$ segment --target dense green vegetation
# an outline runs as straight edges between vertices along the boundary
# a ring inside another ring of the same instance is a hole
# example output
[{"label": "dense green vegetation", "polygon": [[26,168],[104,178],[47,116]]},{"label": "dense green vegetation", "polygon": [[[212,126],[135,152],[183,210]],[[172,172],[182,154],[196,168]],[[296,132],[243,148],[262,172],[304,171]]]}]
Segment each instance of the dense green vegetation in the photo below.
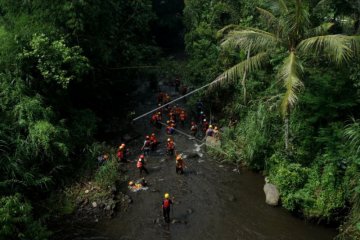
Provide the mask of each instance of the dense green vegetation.
[{"label": "dense green vegetation", "polygon": [[[150,0],[135,1],[121,0],[79,0],[71,1],[51,0],[0,0],[0,239],[48,239],[51,234],[46,225],[51,215],[58,211],[71,214],[73,194],[66,192],[69,185],[90,173],[99,186],[106,188],[119,179],[117,162],[111,157],[109,163],[98,168],[96,160],[99,153],[114,151],[97,142],[124,130],[137,97],[135,79],[140,78],[154,82],[156,70],[140,70],[132,66],[162,65],[161,76],[165,78],[182,75],[182,80],[192,87],[200,86],[220,76],[224,80],[202,96],[206,105],[218,114],[219,122],[224,128],[222,135],[222,151],[213,151],[220,159],[241,164],[262,172],[280,188],[283,207],[310,220],[341,224],[339,239],[360,239],[360,66],[359,62],[360,6],[357,1],[347,0],[277,0],[200,0],[172,1]],[[167,51],[182,50],[184,38],[188,58],[186,66],[173,61],[159,61],[161,52],[156,44]],[[228,127],[229,119],[237,120],[234,126]],[[48,208],[55,202],[62,203],[52,209]],[[60,189],[65,189],[63,196],[56,195]],[[183,25],[187,33],[183,37]]]},{"label": "dense green vegetation", "polygon": [[185,45],[190,59],[187,70],[187,77],[192,84],[200,85],[220,76],[224,78],[222,86],[217,86],[205,96],[208,106],[222,111],[220,123],[226,127],[231,117],[238,122],[234,127],[226,128],[223,134],[223,149],[226,153],[214,152],[225,160],[237,162],[257,170],[262,170],[281,190],[282,206],[307,218],[321,221],[343,223],[339,237],[345,239],[360,239],[359,204],[360,183],[359,128],[358,118],[359,108],[359,36],[359,21],[360,7],[353,1],[317,1],[313,0],[275,1],[258,0],[254,1],[214,1],[188,0],[184,11],[186,28]]},{"label": "dense green vegetation", "polygon": [[[120,131],[130,106],[129,102],[134,101],[132,93],[136,88],[133,79],[139,76],[139,71],[126,71],[118,68],[152,63],[156,58],[158,51],[149,37],[150,23],[155,18],[151,1],[102,0],[56,1],[38,0],[33,1],[13,0],[0,0],[0,9],[0,156],[1,160],[0,167],[0,239],[46,239],[50,235],[44,224],[47,214],[46,199],[55,191],[65,186],[79,175],[89,169],[95,169],[97,155],[102,152],[95,142],[96,135],[101,137],[104,133]],[[99,178],[110,171],[111,164],[106,168],[101,168],[98,174]]]}]

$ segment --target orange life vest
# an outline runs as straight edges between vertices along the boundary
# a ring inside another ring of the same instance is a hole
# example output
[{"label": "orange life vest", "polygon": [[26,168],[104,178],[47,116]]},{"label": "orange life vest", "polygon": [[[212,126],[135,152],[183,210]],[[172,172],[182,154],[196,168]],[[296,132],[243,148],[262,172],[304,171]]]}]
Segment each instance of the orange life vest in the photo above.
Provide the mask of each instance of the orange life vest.
[{"label": "orange life vest", "polygon": [[167,149],[174,149],[175,145],[174,147],[174,142],[170,141],[172,142],[168,142],[167,145]]},{"label": "orange life vest", "polygon": [[137,164],[137,168],[141,168],[143,166],[143,162],[140,160],[138,160]]},{"label": "orange life vest", "polygon": [[164,199],[163,202],[163,208],[169,208],[170,206],[170,200],[168,199]]}]

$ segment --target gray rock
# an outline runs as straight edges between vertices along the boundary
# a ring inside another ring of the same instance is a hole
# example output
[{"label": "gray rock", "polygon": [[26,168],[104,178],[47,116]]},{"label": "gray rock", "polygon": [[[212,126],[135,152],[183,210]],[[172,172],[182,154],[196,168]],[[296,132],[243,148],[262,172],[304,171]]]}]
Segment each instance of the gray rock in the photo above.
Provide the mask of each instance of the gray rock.
[{"label": "gray rock", "polygon": [[263,190],[264,190],[266,197],[266,203],[272,206],[277,206],[279,201],[280,194],[276,186],[270,183],[266,183],[264,186]]},{"label": "gray rock", "polygon": [[174,218],[171,222],[172,224],[181,223],[179,220],[175,219]]},{"label": "gray rock", "polygon": [[193,209],[187,209],[187,214],[192,214],[194,212]]},{"label": "gray rock", "polygon": [[95,209],[97,207],[97,203],[96,202],[92,202],[92,205]]},{"label": "gray rock", "polygon": [[232,202],[236,201],[236,200],[235,196],[231,195],[228,197],[228,200]]}]

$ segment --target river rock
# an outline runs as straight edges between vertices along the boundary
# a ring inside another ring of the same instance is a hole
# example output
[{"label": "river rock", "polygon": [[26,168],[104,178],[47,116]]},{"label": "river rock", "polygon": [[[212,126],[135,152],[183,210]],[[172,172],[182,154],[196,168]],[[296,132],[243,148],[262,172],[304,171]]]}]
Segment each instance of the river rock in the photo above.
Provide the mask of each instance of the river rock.
[{"label": "river rock", "polygon": [[265,193],[266,197],[266,203],[272,206],[277,206],[279,201],[280,194],[276,186],[268,182],[266,182],[263,189]]},{"label": "river rock", "polygon": [[94,208],[98,207],[97,206],[97,203],[96,202],[92,202],[93,209]]},{"label": "river rock", "polygon": [[187,208],[187,213],[190,214],[194,213],[193,212],[193,209],[189,208],[188,210]]},{"label": "river rock", "polygon": [[236,200],[235,196],[231,195],[228,197],[228,200],[231,202],[237,201]]},{"label": "river rock", "polygon": [[89,190],[85,190],[85,194],[88,194],[89,192]]},{"label": "river rock", "polygon": [[176,219],[173,219],[171,223],[173,224],[180,223],[182,222]]}]

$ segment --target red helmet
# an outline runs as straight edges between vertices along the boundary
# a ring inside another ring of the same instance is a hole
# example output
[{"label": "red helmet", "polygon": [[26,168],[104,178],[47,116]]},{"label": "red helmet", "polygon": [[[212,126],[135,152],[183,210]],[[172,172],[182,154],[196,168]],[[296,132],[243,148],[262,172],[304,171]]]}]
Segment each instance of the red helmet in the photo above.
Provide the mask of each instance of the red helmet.
[{"label": "red helmet", "polygon": [[140,159],[144,159],[144,155],[142,153],[140,156]]}]

